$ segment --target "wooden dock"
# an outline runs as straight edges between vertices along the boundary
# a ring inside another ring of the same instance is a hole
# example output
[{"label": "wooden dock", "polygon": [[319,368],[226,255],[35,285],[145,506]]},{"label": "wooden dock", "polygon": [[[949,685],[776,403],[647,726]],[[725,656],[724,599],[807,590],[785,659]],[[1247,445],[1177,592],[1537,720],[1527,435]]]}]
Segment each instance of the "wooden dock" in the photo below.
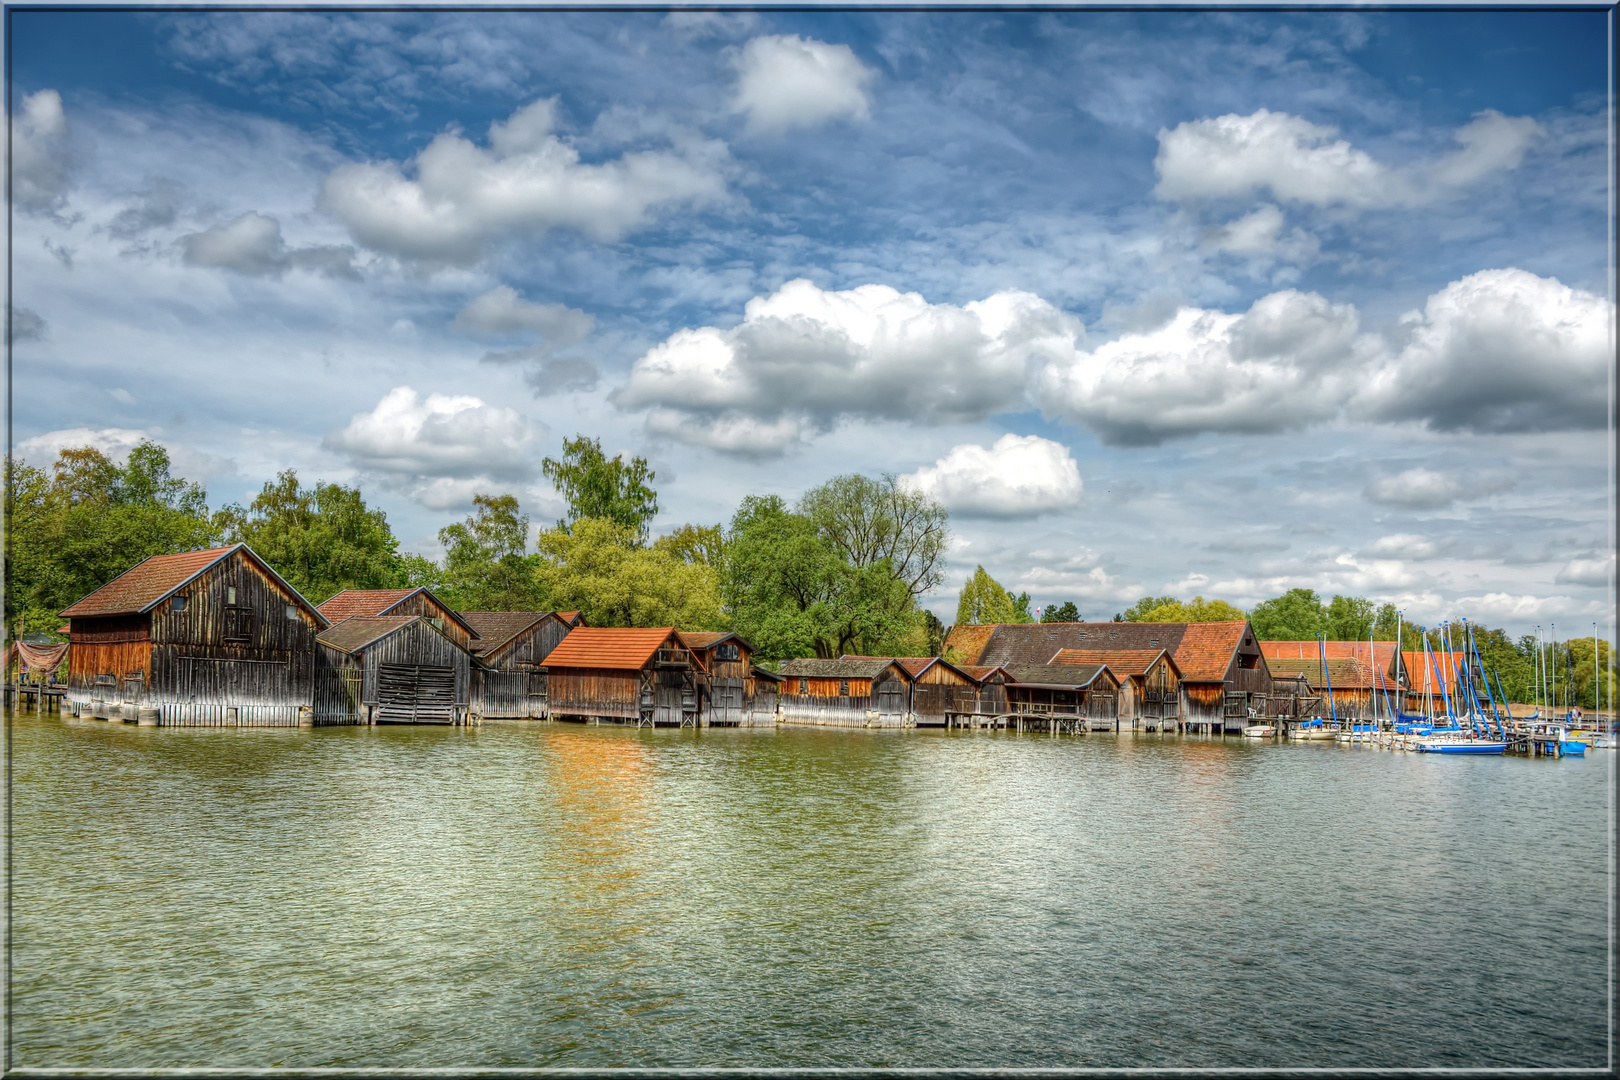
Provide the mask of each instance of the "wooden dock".
[{"label": "wooden dock", "polygon": [[40,709],[54,700],[55,707],[59,710],[67,692],[67,686],[63,684],[47,683],[8,682],[3,685],[4,704],[8,707]]}]

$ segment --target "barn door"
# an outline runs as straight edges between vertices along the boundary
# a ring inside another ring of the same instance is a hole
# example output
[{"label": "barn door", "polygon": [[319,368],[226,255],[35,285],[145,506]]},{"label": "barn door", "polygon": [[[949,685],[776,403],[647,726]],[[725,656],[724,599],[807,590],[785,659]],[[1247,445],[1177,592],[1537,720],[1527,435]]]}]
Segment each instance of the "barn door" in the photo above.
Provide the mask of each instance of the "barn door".
[{"label": "barn door", "polygon": [[875,695],[877,700],[877,710],[881,716],[904,714],[904,686],[896,681],[877,683]]},{"label": "barn door", "polygon": [[453,668],[423,665],[379,664],[376,721],[382,723],[454,723],[456,719],[455,673]]}]

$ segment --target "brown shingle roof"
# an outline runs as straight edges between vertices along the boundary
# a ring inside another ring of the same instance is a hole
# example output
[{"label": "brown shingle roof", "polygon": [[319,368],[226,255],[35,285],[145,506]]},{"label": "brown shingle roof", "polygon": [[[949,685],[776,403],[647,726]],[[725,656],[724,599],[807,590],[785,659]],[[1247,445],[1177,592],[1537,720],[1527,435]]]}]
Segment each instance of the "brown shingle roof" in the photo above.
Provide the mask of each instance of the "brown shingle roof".
[{"label": "brown shingle roof", "polygon": [[403,589],[342,590],[319,605],[321,612],[334,622],[354,616],[377,616],[412,594],[417,589],[407,588]]},{"label": "brown shingle roof", "polygon": [[1324,690],[1327,685],[1323,678],[1329,679],[1334,690],[1395,689],[1380,677],[1376,680],[1373,671],[1366,665],[1364,657],[1329,657],[1324,664],[1320,658],[1280,657],[1266,660],[1274,676],[1302,676],[1314,690]]},{"label": "brown shingle roof", "polygon": [[1199,623],[1146,623],[1120,622],[997,624],[987,628],[992,630],[976,663],[981,665],[1024,666],[1049,664],[1062,650],[1167,650],[1185,682],[1222,682],[1249,625],[1244,621]]},{"label": "brown shingle roof", "polygon": [[[1053,659],[1054,664],[1105,664],[1116,677],[1143,676],[1152,668],[1160,656],[1168,656],[1167,649],[1063,649]],[[1170,667],[1179,676],[1174,660],[1170,659]]]},{"label": "brown shingle roof", "polygon": [[475,656],[484,656],[498,651],[514,639],[548,617],[551,612],[459,612],[460,617],[479,635],[472,643],[472,651]]},{"label": "brown shingle roof", "polygon": [[[798,658],[786,661],[779,673],[787,677],[834,678],[873,678],[892,665],[898,667],[893,660],[887,658],[855,659]],[[909,674],[901,667],[900,672],[904,677]]]},{"label": "brown shingle roof", "polygon": [[981,656],[997,624],[958,624],[949,630],[944,643],[945,648],[954,651],[959,663],[978,664]]},{"label": "brown shingle roof", "polygon": [[1000,665],[957,665],[958,669],[962,671],[975,681],[982,684],[985,680],[998,671],[1006,671]]},{"label": "brown shingle roof", "polygon": [[1116,683],[1104,665],[1055,665],[1023,665],[1010,667],[1008,671],[1017,685],[1026,685],[1072,689],[1088,688],[1100,678],[1105,683]]},{"label": "brown shingle roof", "polygon": [[1204,682],[1219,682],[1225,680],[1227,671],[1248,627],[1247,621],[1187,623],[1181,641],[1172,650],[1172,656],[1180,669],[1183,681]]},{"label": "brown shingle roof", "polygon": [[79,618],[141,613],[151,609],[179,588],[212,566],[238,552],[315,615],[319,623],[331,622],[318,609],[294,589],[244,543],[224,547],[150,557],[59,613],[60,617]]},{"label": "brown shingle roof", "polygon": [[421,618],[420,616],[351,616],[322,632],[317,638],[320,643],[350,654],[357,652],[373,642]]},{"label": "brown shingle roof", "polygon": [[546,658],[544,663],[547,668],[567,667],[624,670],[638,670],[644,667],[675,631],[672,627],[656,628],[599,628],[579,627],[572,630]]},{"label": "brown shingle roof", "polygon": [[170,592],[228,554],[234,547],[224,547],[197,551],[150,557],[59,613],[63,617],[83,617],[139,613],[159,601]]}]

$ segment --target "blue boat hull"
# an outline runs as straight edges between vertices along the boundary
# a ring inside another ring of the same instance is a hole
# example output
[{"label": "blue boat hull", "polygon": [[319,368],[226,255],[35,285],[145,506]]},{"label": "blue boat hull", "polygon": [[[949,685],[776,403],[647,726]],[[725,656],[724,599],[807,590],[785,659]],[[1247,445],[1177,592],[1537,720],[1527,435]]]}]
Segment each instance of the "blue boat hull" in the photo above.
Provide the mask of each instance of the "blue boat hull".
[{"label": "blue boat hull", "polygon": [[1505,743],[1479,741],[1464,741],[1429,744],[1419,743],[1417,748],[1420,752],[1450,754],[1501,755],[1505,750]]}]

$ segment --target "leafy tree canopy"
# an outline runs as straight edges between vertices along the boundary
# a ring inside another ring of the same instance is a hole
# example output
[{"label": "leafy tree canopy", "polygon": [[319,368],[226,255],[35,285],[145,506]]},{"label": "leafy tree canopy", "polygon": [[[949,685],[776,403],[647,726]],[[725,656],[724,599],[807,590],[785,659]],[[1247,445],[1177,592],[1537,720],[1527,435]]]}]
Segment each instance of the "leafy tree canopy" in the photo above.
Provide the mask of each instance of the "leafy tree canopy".
[{"label": "leafy tree canopy", "polygon": [[295,470],[286,470],[265,485],[247,508],[231,503],[214,516],[214,523],[225,542],[245,542],[299,592],[318,604],[343,589],[395,588],[405,585],[404,567],[384,511],[367,506],[359,489],[318,481],[312,489],[300,486]]},{"label": "leafy tree canopy", "polygon": [[936,588],[942,582],[950,536],[947,510],[934,498],[903,486],[894,474],[886,474],[877,480],[857,474],[839,475],[806,493],[798,506],[850,566],[861,569],[885,563],[891,576],[902,584],[912,599]]},{"label": "leafy tree canopy", "polygon": [[1192,600],[1184,603],[1177,601],[1151,608],[1132,621],[1151,622],[1195,622],[1238,621],[1246,618],[1245,611],[1221,600],[1207,600],[1201,596],[1195,596]]},{"label": "leafy tree canopy", "polygon": [[719,524],[709,527],[687,524],[656,540],[653,545],[688,563],[701,563],[718,569],[722,564],[725,540],[723,530]]},{"label": "leafy tree canopy", "polygon": [[982,565],[978,565],[973,573],[964,582],[959,601],[956,619],[957,624],[1023,623],[1035,621],[1029,609],[1029,597],[1025,593],[1016,598],[986,572]]},{"label": "leafy tree canopy", "polygon": [[1280,597],[1258,603],[1249,616],[1255,634],[1261,640],[1310,640],[1327,631],[1326,611],[1317,593],[1309,588],[1294,588]]},{"label": "leafy tree canopy", "polygon": [[1179,604],[1178,598],[1171,596],[1149,597],[1141,597],[1137,602],[1120,615],[1116,617],[1116,621],[1138,622],[1143,621],[1150,621],[1147,617],[1150,612],[1166,606]]},{"label": "leafy tree canopy", "polygon": [[478,611],[512,611],[537,610],[546,602],[534,575],[534,560],[528,556],[529,517],[521,512],[518,500],[509,494],[499,496],[479,494],[474,496],[474,512],[462,522],[443,527],[437,537],[445,549],[444,564],[434,591],[455,609]]},{"label": "leafy tree canopy", "polygon": [[688,630],[710,630],[723,628],[719,573],[711,566],[684,560],[666,550],[641,546],[638,531],[615,520],[584,518],[539,534],[533,574],[535,586],[550,607],[559,610],[580,610],[590,625],[637,627],[673,626]]},{"label": "leafy tree canopy", "polygon": [[1043,609],[1040,621],[1044,623],[1066,623],[1083,621],[1079,609],[1072,601],[1067,601],[1059,605],[1052,605]]},{"label": "leafy tree canopy", "polygon": [[580,436],[565,440],[562,460],[544,458],[541,470],[568,502],[568,517],[557,524],[565,533],[578,521],[589,519],[608,520],[630,531],[637,545],[644,543],[650,522],[658,513],[657,493],[649,484],[657,477],[643,457],[634,457],[626,464],[622,454],[610,459],[604,455],[599,440]]}]

